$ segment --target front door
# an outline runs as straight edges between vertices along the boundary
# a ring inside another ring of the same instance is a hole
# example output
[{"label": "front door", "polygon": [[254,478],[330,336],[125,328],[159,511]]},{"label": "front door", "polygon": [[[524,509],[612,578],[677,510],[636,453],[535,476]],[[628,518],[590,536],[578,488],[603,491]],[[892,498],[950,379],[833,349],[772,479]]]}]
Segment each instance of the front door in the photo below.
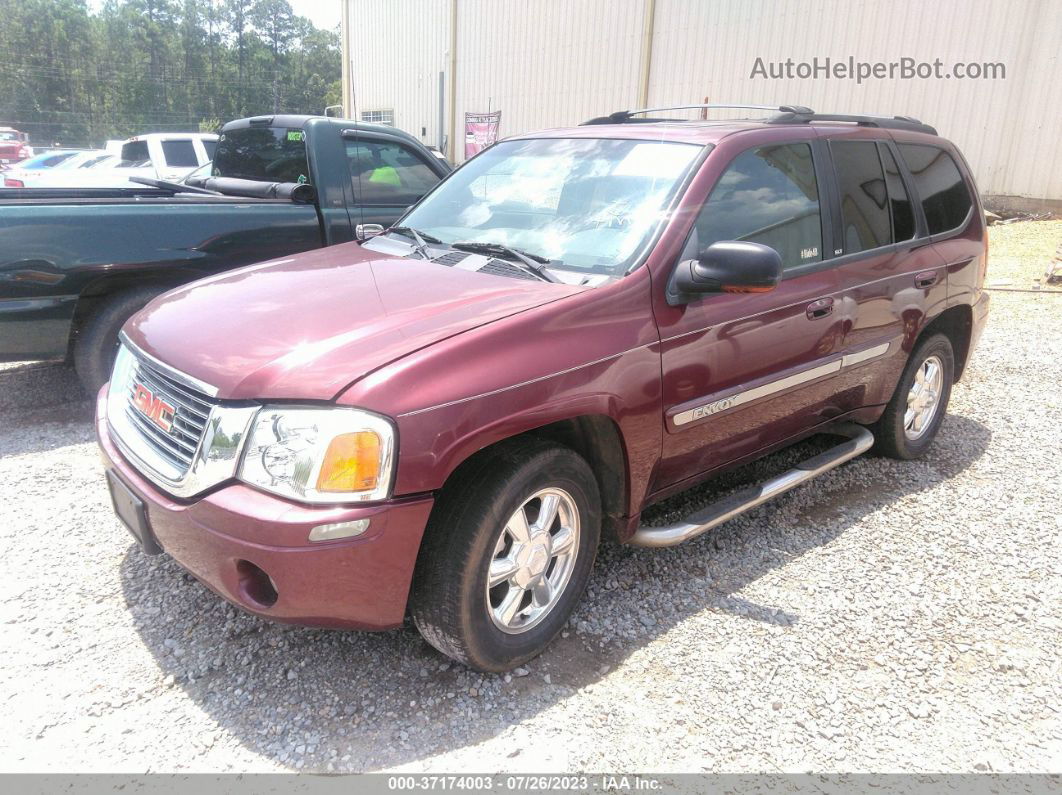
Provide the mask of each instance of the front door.
[{"label": "front door", "polygon": [[[704,202],[679,259],[688,259],[718,240],[745,240],[769,245],[781,254],[785,274],[777,289],[763,294],[715,294],[682,306],[672,307],[655,301],[661,337],[663,407],[665,422],[662,459],[652,489],[659,492],[783,440],[840,413],[834,402],[844,328],[836,311],[837,273],[825,265],[822,215],[829,203],[823,198],[824,152],[813,130],[792,131],[789,139],[735,152]],[[726,142],[708,160],[704,168],[716,168]]]}]

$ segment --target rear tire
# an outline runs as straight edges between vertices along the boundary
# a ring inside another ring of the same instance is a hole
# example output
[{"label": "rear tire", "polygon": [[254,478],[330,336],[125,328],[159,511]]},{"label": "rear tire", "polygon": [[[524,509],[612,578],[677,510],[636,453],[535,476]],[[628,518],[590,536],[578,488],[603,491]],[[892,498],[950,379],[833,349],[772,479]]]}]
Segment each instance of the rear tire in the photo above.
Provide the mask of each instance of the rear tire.
[{"label": "rear tire", "polygon": [[592,568],[599,541],[601,521],[600,499],[596,480],[586,461],[568,448],[534,439],[522,439],[500,444],[463,467],[441,493],[429,521],[418,560],[411,600],[412,619],[425,640],[444,654],[480,671],[506,671],[541,653],[563,627],[583,593]]},{"label": "rear tire", "polygon": [[874,426],[876,451],[888,457],[906,460],[918,458],[925,454],[935,437],[945,416],[954,377],[954,355],[950,339],[945,334],[936,334],[919,342],[912,353],[895,391],[882,416]]},{"label": "rear tire", "polygon": [[93,396],[109,378],[118,347],[118,334],[125,322],[151,300],[163,292],[165,288],[151,287],[142,287],[116,293],[105,299],[81,325],[74,343],[73,354],[74,367],[83,387]]}]

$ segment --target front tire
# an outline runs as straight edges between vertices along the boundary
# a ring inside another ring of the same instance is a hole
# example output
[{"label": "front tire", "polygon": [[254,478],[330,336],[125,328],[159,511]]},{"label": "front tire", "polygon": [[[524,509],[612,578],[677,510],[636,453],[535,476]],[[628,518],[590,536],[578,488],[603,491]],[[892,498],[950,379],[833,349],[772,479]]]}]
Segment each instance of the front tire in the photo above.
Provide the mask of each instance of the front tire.
[{"label": "front tire", "polygon": [[936,334],[919,342],[912,353],[895,391],[882,416],[874,427],[877,450],[884,455],[903,460],[919,458],[926,452],[937,434],[946,412],[954,377],[954,355],[950,339],[945,334]]},{"label": "front tire", "polygon": [[444,654],[480,671],[506,671],[541,653],[565,624],[582,595],[591,571],[600,538],[600,499],[596,480],[587,463],[570,449],[538,440],[524,439],[499,444],[463,467],[440,495],[427,528],[414,579],[411,610],[415,624],[426,641]]},{"label": "front tire", "polygon": [[118,334],[126,321],[155,297],[163,292],[165,288],[143,287],[119,292],[109,297],[91,314],[78,331],[73,350],[73,363],[81,384],[90,395],[94,395],[109,378],[119,344]]}]

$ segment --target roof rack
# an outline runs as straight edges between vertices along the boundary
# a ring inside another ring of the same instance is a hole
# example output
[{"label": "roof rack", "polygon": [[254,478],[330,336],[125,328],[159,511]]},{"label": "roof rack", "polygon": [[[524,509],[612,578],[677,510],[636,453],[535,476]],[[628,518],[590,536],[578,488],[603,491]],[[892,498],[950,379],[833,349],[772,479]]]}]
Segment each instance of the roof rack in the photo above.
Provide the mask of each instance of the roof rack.
[{"label": "roof rack", "polygon": [[663,111],[694,109],[741,109],[775,111],[779,113],[806,114],[814,114],[810,108],[794,105],[774,106],[739,104],[692,104],[686,105],[673,106],[617,111],[605,116],[596,117],[583,122],[580,126],[608,124],[641,123],[648,123],[664,121],[688,121],[681,119],[639,118],[632,118],[638,115]]},{"label": "roof rack", "polygon": [[805,106],[793,105],[772,106],[736,104],[692,104],[684,105],[619,111],[585,121],[579,126],[610,124],[669,122],[681,122],[690,120],[646,117],[634,118],[643,114],[675,110],[700,109],[738,109],[775,111],[775,115],[763,120],[771,124],[796,124],[816,122],[842,122],[886,129],[900,129],[938,135],[935,128],[909,116],[891,116],[828,114],[820,114]]},{"label": "roof rack", "polygon": [[820,122],[836,122],[853,123],[857,125],[887,129],[900,129],[937,135],[937,129],[910,116],[891,116],[832,114],[819,114],[807,108],[784,110],[766,121],[772,124],[786,124]]}]

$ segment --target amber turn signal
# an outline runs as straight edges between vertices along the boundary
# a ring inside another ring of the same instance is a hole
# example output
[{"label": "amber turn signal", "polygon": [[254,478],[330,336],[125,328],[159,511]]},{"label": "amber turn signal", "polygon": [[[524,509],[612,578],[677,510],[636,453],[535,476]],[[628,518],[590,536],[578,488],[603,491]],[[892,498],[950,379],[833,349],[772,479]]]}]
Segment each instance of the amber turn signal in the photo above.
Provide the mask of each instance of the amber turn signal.
[{"label": "amber turn signal", "polygon": [[371,490],[377,486],[381,463],[382,445],[380,437],[373,431],[359,431],[338,435],[331,440],[323,459],[317,481],[317,490],[323,492],[354,492]]}]

